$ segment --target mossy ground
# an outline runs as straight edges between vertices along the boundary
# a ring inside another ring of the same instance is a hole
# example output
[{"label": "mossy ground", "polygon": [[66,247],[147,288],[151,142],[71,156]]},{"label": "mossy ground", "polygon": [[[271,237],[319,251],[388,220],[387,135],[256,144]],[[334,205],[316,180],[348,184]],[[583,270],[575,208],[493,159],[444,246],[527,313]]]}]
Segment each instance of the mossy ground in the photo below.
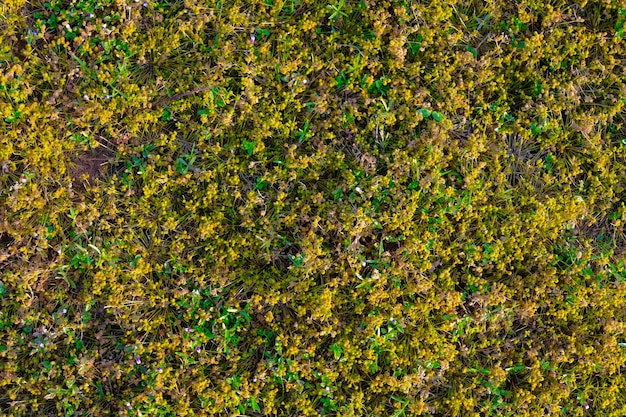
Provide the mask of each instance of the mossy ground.
[{"label": "mossy ground", "polygon": [[0,16],[0,410],[8,416],[57,415],[199,416],[203,415],[356,416],[626,416],[626,250],[624,228],[626,217],[626,7],[621,1],[579,1],[240,0],[4,0]]}]

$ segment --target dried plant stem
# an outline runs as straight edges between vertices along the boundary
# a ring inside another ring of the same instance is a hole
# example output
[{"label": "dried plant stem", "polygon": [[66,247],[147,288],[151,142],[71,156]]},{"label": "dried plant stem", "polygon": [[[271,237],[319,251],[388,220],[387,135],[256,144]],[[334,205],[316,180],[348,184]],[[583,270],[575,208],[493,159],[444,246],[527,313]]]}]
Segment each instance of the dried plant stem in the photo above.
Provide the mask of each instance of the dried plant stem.
[{"label": "dried plant stem", "polygon": [[210,89],[212,87],[201,87],[196,89],[189,91],[177,94],[158,101],[157,102],[152,104],[150,108],[153,109],[160,105],[191,95],[199,93]]}]

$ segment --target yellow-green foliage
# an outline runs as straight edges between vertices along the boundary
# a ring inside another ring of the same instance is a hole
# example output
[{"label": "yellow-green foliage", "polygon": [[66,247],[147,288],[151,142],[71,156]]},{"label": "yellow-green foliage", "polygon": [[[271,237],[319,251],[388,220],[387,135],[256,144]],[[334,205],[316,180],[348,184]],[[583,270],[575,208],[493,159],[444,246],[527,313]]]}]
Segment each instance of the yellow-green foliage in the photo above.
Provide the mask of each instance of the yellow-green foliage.
[{"label": "yellow-green foliage", "polygon": [[626,175],[626,6],[618,0],[587,1],[233,0],[4,0],[0,13],[0,407],[7,416],[48,415],[206,416],[210,415],[465,416],[626,416],[626,271],[625,267]]}]

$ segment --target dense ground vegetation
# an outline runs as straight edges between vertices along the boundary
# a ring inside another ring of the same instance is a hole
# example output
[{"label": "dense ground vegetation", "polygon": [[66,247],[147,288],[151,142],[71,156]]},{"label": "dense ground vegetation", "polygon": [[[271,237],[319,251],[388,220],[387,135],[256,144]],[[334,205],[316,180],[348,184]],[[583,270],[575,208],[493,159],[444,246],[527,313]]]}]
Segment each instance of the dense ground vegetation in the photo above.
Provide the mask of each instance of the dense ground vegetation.
[{"label": "dense ground vegetation", "polygon": [[626,188],[626,7],[621,1],[393,0],[2,0],[0,18],[0,411],[7,416],[89,415],[168,416],[218,415],[339,416],[626,416]]}]

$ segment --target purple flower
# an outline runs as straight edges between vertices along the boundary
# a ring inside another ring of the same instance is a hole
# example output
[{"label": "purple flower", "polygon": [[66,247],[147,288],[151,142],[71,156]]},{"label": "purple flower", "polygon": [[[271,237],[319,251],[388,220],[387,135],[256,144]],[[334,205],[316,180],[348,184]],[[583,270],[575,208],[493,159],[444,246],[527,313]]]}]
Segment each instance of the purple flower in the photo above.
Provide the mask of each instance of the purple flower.
[{"label": "purple flower", "polygon": [[36,231],[34,234],[34,238],[37,239],[39,238],[39,235]]},{"label": "purple flower", "polygon": [[44,343],[42,342],[40,342],[39,345],[40,348],[43,348],[44,347]]},{"label": "purple flower", "polygon": [[200,353],[201,352],[201,348],[199,347],[197,347],[196,350],[197,353]]},{"label": "purple flower", "polygon": [[62,253],[62,249],[60,247],[57,251],[59,255]]},{"label": "purple flower", "polygon": [[127,408],[131,409],[132,408],[132,404],[129,402],[126,403]]},{"label": "purple flower", "polygon": [[253,382],[257,382],[257,377],[256,376],[253,378]]},{"label": "purple flower", "polygon": [[38,35],[39,33],[39,32],[36,28],[33,32],[34,35]]},{"label": "purple flower", "polygon": [[191,329],[187,327],[187,328],[184,329],[186,333],[187,332],[191,332]]},{"label": "purple flower", "polygon": [[61,314],[66,314],[67,312],[67,308],[66,310],[65,308],[61,310]]},{"label": "purple flower", "polygon": [[585,403],[584,406],[585,410],[588,410],[590,407],[588,403]]},{"label": "purple flower", "polygon": [[161,373],[163,372],[162,368],[158,367],[157,370],[160,374]]},{"label": "purple flower", "polygon": [[148,2],[146,1],[144,1],[143,6],[146,7],[148,6]]},{"label": "purple flower", "polygon": [[136,357],[135,360],[136,364],[141,364],[141,359],[138,357]]},{"label": "purple flower", "polygon": [[24,177],[21,179],[22,183],[26,183],[27,182],[27,178],[25,177]]},{"label": "purple flower", "polygon": [[91,13],[88,13],[88,18],[92,18],[95,16]]},{"label": "purple flower", "polygon": [[327,387],[325,388],[327,392],[330,392],[330,387]]}]

